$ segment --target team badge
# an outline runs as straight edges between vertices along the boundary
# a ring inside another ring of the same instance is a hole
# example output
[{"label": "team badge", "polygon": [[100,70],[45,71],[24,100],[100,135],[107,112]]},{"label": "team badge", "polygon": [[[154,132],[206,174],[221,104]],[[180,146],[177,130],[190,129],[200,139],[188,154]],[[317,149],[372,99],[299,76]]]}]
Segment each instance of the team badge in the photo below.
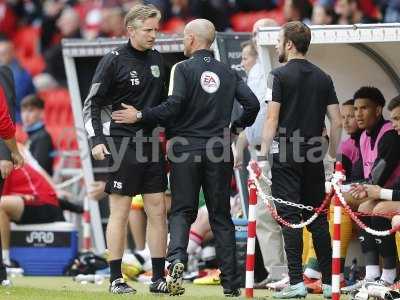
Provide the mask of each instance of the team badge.
[{"label": "team badge", "polygon": [[160,76],[160,70],[158,65],[153,65],[149,68],[151,68],[152,75],[156,78],[159,78]]}]

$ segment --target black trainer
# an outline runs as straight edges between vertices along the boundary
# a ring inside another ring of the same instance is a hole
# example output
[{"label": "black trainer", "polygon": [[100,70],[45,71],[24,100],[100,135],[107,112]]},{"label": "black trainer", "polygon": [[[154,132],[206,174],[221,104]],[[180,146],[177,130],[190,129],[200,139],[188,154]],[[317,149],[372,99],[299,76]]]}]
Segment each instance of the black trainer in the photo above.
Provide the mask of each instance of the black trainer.
[{"label": "black trainer", "polygon": [[225,297],[238,297],[242,294],[241,293],[240,289],[224,289],[223,292]]},{"label": "black trainer", "polygon": [[149,289],[151,293],[164,294],[168,294],[169,292],[167,285],[166,279],[165,278],[161,278],[156,281],[151,283]]},{"label": "black trainer", "polygon": [[123,278],[118,278],[111,283],[109,288],[109,292],[115,294],[135,294],[137,291],[128,285]]},{"label": "black trainer", "polygon": [[[7,275],[6,268],[4,264],[0,263],[0,285],[4,286],[6,285],[5,283],[10,281],[7,280]],[[4,285],[3,283],[4,282]]]},{"label": "black trainer", "polygon": [[166,279],[167,285],[170,295],[174,296],[176,295],[180,295],[184,294],[185,290],[182,286],[183,282],[183,279],[184,265],[181,261],[177,260],[176,260],[169,266],[168,270],[168,274]]}]

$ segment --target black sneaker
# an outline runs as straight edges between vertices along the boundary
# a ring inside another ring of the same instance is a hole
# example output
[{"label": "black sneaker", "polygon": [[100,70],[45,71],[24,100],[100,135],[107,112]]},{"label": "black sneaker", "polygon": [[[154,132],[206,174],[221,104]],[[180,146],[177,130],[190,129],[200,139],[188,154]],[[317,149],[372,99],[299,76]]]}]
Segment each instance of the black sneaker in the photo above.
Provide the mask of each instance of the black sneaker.
[{"label": "black sneaker", "polygon": [[109,292],[115,294],[135,294],[137,291],[128,285],[123,278],[118,278],[111,283],[109,288]]},{"label": "black sneaker", "polygon": [[0,282],[4,281],[2,280],[7,280],[7,274],[5,265],[0,262]]},{"label": "black sneaker", "polygon": [[161,278],[156,281],[151,283],[149,288],[151,293],[164,294],[168,294],[169,292],[167,285],[166,280],[165,278]]},{"label": "black sneaker", "polygon": [[241,293],[240,289],[224,289],[223,292],[225,297],[238,297],[242,294]]},{"label": "black sneaker", "polygon": [[169,266],[167,278],[166,279],[167,285],[170,295],[174,296],[177,295],[182,295],[185,291],[186,290],[182,287],[183,281],[184,264],[180,261],[176,260]]}]

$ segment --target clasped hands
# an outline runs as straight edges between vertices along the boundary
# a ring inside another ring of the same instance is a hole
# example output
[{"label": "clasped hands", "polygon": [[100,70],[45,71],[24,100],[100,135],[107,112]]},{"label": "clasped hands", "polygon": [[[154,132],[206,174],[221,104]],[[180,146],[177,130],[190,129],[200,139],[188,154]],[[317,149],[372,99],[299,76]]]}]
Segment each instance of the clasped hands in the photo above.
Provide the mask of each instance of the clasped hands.
[{"label": "clasped hands", "polygon": [[380,197],[380,193],[381,189],[382,188],[377,185],[359,184],[353,184],[351,187],[349,192],[352,197],[357,200],[361,200],[366,198],[379,199]]}]

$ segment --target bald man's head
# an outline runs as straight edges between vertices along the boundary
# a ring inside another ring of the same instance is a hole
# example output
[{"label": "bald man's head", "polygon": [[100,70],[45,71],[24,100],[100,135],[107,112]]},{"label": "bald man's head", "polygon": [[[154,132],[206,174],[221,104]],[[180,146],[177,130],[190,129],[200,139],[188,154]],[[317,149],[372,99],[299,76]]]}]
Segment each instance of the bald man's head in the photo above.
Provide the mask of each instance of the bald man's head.
[{"label": "bald man's head", "polygon": [[274,27],[278,26],[277,22],[275,20],[268,18],[263,18],[258,20],[254,23],[252,32],[254,33],[255,32],[260,28],[263,27]]},{"label": "bald man's head", "polygon": [[185,27],[184,32],[186,34],[193,34],[198,43],[205,44],[205,46],[210,47],[213,42],[215,38],[215,28],[213,24],[209,20],[203,19],[195,19],[187,24]]}]

